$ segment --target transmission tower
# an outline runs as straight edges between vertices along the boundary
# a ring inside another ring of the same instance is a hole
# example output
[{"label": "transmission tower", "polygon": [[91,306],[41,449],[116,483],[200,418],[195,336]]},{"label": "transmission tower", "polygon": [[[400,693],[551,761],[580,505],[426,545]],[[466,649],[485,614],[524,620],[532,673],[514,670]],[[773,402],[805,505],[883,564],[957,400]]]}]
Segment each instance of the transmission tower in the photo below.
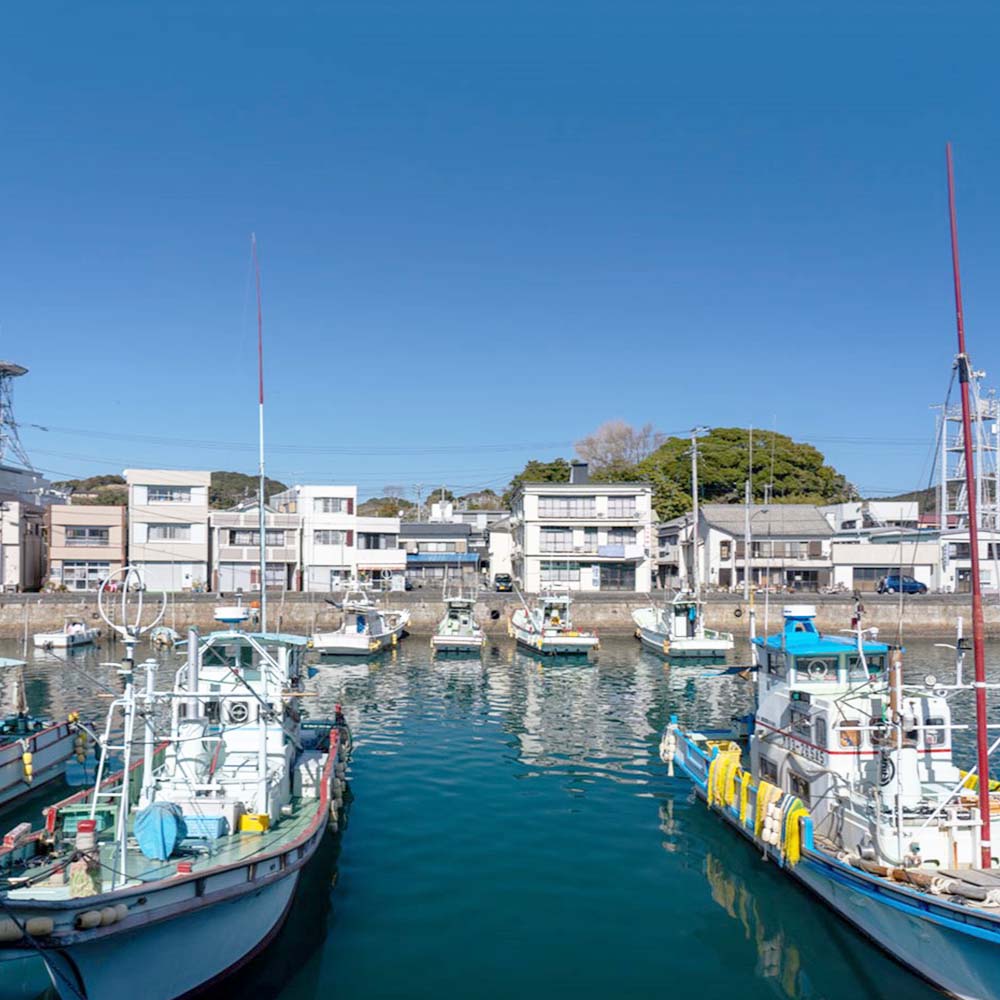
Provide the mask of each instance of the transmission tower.
[{"label": "transmission tower", "polygon": [[[1000,429],[1000,403],[993,388],[982,393],[981,384],[986,373],[974,370],[970,381],[971,399],[971,425],[973,468],[979,526],[983,530],[1000,530],[1000,467],[997,460]],[[965,478],[964,440],[960,405],[942,407],[938,420],[939,443],[938,504],[942,531],[948,528],[952,518],[958,528],[968,528],[969,499]]]},{"label": "transmission tower", "polygon": [[13,402],[13,382],[15,378],[25,375],[28,370],[22,366],[8,361],[0,361],[0,463],[6,462],[10,456],[19,461],[21,465],[30,470],[35,471],[19,438],[18,425],[14,415]]}]

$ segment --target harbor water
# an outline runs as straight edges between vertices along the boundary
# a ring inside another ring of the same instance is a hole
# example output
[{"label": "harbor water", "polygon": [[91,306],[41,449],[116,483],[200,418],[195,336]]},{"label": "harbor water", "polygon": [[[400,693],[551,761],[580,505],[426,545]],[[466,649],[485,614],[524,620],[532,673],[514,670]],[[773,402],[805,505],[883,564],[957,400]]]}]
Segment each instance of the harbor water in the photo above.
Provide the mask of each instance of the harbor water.
[{"label": "harbor water", "polygon": [[[375,998],[643,997],[660,994],[714,997],[889,998],[906,991],[909,1000],[938,996],[821,906],[696,801],[683,778],[669,778],[658,756],[658,739],[671,712],[689,725],[718,726],[749,707],[749,684],[707,666],[670,666],[629,639],[606,640],[592,665],[536,658],[507,643],[486,648],[482,659],[432,660],[425,637],[409,637],[396,650],[366,662],[316,664],[304,702],[313,716],[327,716],[342,702],[356,741],[349,775],[353,798],[346,827],[307,871],[288,923],[269,949],[212,995],[307,1000],[335,995]],[[65,658],[28,653],[27,692],[31,710],[104,718],[108,689],[119,683],[110,661],[121,648],[107,647]],[[907,669],[950,680],[954,663],[950,652],[922,640],[908,645]],[[63,791],[52,786],[0,819],[4,831]],[[2,996],[34,997],[37,984],[5,982]],[[0,655],[18,656],[21,648],[0,642]],[[963,703],[955,714],[969,722],[972,705]],[[971,758],[971,736],[965,735],[965,762]],[[1000,669],[1000,648],[987,653]],[[172,670],[178,658],[160,654]]]}]

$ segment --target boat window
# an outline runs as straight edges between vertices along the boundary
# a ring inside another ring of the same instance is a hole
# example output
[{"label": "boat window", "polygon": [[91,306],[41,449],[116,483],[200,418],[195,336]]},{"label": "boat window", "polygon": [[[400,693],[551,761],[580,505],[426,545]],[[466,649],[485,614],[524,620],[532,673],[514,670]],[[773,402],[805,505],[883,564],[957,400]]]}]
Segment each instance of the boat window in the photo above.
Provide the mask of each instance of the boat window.
[{"label": "boat window", "polygon": [[809,789],[809,783],[802,777],[794,773],[789,773],[789,791],[794,795],[798,797],[807,808],[810,806]]},{"label": "boat window", "polygon": [[211,723],[218,723],[220,719],[220,703],[216,700],[211,700],[203,703],[204,707],[205,718]]},{"label": "boat window", "polygon": [[885,667],[885,654],[869,655],[867,659],[869,670],[873,673],[884,671]]},{"label": "boat window", "polygon": [[786,672],[785,654],[780,652],[769,652],[768,655],[767,665],[768,673],[777,676],[784,676]]},{"label": "boat window", "polygon": [[838,663],[839,657],[834,656],[822,657],[800,657],[796,658],[795,664],[799,680],[822,681],[837,681]]},{"label": "boat window", "polygon": [[842,748],[858,748],[861,744],[861,720],[855,719],[845,720],[839,724],[839,743]]},{"label": "boat window", "polygon": [[813,742],[820,747],[826,749],[828,736],[826,719],[822,716],[818,716],[814,719],[813,726]]},{"label": "boat window", "polygon": [[924,720],[924,740],[925,746],[930,747],[944,744],[946,740],[945,718],[938,716],[929,717]]},{"label": "boat window", "polygon": [[772,783],[776,783],[778,778],[777,765],[765,757],[761,757],[759,763],[759,777]]},{"label": "boat window", "polygon": [[809,736],[811,731],[809,714],[808,713],[808,704],[802,702],[801,706],[793,703],[790,709],[790,727],[792,731],[805,736]]}]

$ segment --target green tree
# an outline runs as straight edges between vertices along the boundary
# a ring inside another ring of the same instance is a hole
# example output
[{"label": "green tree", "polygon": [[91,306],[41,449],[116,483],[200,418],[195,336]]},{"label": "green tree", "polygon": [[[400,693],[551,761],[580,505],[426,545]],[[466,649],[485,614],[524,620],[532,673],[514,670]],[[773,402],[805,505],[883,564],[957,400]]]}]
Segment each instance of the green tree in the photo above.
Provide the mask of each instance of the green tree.
[{"label": "green tree", "polygon": [[[796,442],[786,435],[754,430],[753,435],[753,495],[760,500],[769,484],[771,503],[835,503],[856,498],[857,492],[844,476],[825,463],[823,454],[812,445]],[[742,428],[715,428],[699,439],[699,496],[705,502],[740,502],[743,497],[743,485],[750,471],[749,430]],[[637,466],[637,478],[652,481],[654,492],[654,506],[660,519],[667,520],[691,509],[691,443],[689,438],[670,437]]]},{"label": "green tree", "polygon": [[[215,471],[211,473],[209,492],[209,506],[213,509],[224,510],[232,508],[245,500],[257,500],[260,481],[257,476],[235,472]],[[271,496],[287,489],[286,484],[273,479],[265,478],[265,501],[269,500]]]},{"label": "green tree", "polygon": [[398,517],[402,511],[404,515],[417,507],[414,503],[400,497],[385,496],[367,499],[358,505],[357,512],[361,516]]},{"label": "green tree", "polygon": [[568,482],[570,478],[570,464],[568,460],[560,457],[547,462],[532,460],[528,461],[524,469],[513,477],[502,497],[502,504],[506,509],[510,508],[514,494],[519,486],[525,482]]}]

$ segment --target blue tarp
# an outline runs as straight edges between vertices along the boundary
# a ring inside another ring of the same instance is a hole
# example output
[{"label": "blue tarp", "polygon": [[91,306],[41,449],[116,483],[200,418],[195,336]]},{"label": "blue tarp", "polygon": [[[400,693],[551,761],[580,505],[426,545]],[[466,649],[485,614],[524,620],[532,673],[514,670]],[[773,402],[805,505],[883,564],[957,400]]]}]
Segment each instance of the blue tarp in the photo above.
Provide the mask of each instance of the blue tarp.
[{"label": "blue tarp", "polygon": [[134,833],[142,854],[150,860],[165,860],[170,857],[178,841],[187,835],[182,813],[179,807],[172,803],[155,802],[136,813],[134,823]]}]

